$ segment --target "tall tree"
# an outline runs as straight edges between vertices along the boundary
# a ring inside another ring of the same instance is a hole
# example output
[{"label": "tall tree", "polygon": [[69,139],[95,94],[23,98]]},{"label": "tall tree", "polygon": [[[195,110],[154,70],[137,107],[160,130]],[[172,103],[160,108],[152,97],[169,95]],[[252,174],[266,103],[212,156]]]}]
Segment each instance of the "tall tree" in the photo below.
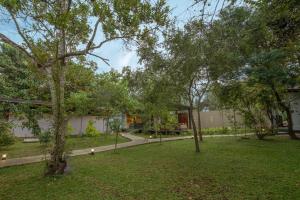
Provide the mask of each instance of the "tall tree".
[{"label": "tall tree", "polygon": [[[107,0],[103,1],[98,0],[92,1],[69,0],[47,1],[30,1],[26,0],[18,1],[3,0],[0,5],[2,10],[1,19],[1,23],[7,21],[13,23],[21,41],[4,34],[4,32],[0,32],[0,40],[16,48],[24,53],[30,59],[31,64],[43,72],[47,77],[51,95],[53,116],[54,146],[48,166],[47,174],[52,174],[63,173],[66,163],[64,156],[65,131],[66,127],[65,108],[64,98],[65,92],[65,74],[71,59],[75,60],[87,55],[95,56],[105,62],[108,60],[95,54],[95,50],[101,48],[110,41],[121,39],[128,41],[135,39],[139,39],[140,34],[144,36],[153,30],[146,24],[152,24],[163,25],[166,19],[167,8],[164,0],[157,1],[154,5],[147,1],[123,1],[117,0],[111,1]],[[91,19],[94,23],[90,23]]]},{"label": "tall tree", "polygon": [[[221,13],[220,18],[213,23],[209,36],[212,45],[218,45],[219,51],[212,51],[211,54],[214,59],[215,66],[222,65],[224,67],[218,67],[215,71],[219,73],[217,80],[224,85],[231,84],[231,80],[237,80],[241,83],[249,81],[261,87],[265,87],[265,91],[271,91],[272,98],[277,102],[277,108],[287,114],[288,128],[288,133],[292,139],[297,139],[293,129],[293,123],[291,113],[291,100],[288,94],[288,89],[296,85],[300,70],[298,58],[299,38],[299,28],[295,24],[299,23],[299,12],[297,12],[297,3],[294,1],[288,1],[283,4],[276,1],[254,1],[250,3],[248,7],[231,7],[225,10]],[[270,98],[265,98],[265,106]]]}]

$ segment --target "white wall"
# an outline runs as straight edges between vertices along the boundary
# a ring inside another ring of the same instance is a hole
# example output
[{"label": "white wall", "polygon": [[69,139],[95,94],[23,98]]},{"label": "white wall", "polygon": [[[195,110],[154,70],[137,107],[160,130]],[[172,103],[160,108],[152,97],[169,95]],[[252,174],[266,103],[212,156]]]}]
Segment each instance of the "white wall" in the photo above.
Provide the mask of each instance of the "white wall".
[{"label": "white wall", "polygon": [[[21,120],[13,116],[10,116],[9,119],[13,124],[13,128],[12,130],[15,136],[18,137],[33,137],[32,133],[30,132],[32,131],[27,128],[23,128],[22,126],[22,122],[25,120]],[[38,120],[39,127],[44,131],[49,130],[47,129],[51,128],[51,120],[49,116],[45,116],[45,118]]]},{"label": "white wall", "polygon": [[[94,121],[94,125],[97,130],[101,132],[105,132],[106,130],[106,120],[103,119],[96,116],[84,116],[82,117],[73,117],[68,121],[69,125],[71,125],[74,130],[75,131],[71,134],[74,135],[78,135],[82,132],[84,132],[87,126],[89,120],[90,122],[90,120]],[[82,125],[81,127],[81,123],[82,121]]]},{"label": "white wall", "polygon": [[[233,127],[234,125],[234,112],[230,110],[225,110],[223,111],[216,111],[200,112],[201,126],[203,128],[207,128],[226,127]],[[235,115],[236,121],[236,125],[239,126],[243,126],[243,122],[241,117],[236,111]],[[197,127],[198,129],[198,115],[197,110],[193,110],[193,116]]]},{"label": "white wall", "polygon": [[292,102],[291,106],[292,106],[293,113],[292,111],[293,125],[294,130],[298,130],[299,132],[300,128],[300,94],[293,94],[293,98],[296,99]]},{"label": "white wall", "polygon": [[[82,119],[82,128],[81,125],[81,117],[71,117],[68,123],[73,129],[72,135],[78,135],[82,132],[85,132],[85,130],[87,126],[89,120],[95,121],[94,125],[97,130],[101,132],[105,132],[106,130],[106,120],[103,119],[96,116],[83,116]],[[9,121],[13,122],[13,132],[16,137],[33,137],[30,130],[27,128],[23,128],[22,125],[23,120],[18,119],[14,116],[10,116]],[[51,120],[50,116],[46,116],[42,119],[38,120],[38,123],[41,129],[44,131],[48,130],[51,126]]]}]

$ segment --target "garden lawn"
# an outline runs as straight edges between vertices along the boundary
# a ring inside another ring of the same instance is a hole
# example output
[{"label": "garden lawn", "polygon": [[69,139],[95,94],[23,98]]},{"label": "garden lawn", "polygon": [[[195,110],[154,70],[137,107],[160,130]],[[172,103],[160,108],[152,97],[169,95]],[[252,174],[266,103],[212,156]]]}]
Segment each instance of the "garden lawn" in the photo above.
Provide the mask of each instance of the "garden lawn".
[{"label": "garden lawn", "polygon": [[[19,139],[17,139],[14,145],[9,146],[0,148],[0,155],[3,154],[7,154],[8,158],[13,158],[20,157],[37,155],[44,154],[45,151],[49,151],[50,147],[46,148],[38,142],[34,143],[23,143],[23,140]],[[77,137],[73,136],[67,137],[66,142],[66,148],[68,151],[78,149],[101,146],[107,145],[114,144],[115,140],[115,135],[102,135],[98,137]],[[118,142],[118,143],[122,143],[130,140],[119,135]]]},{"label": "garden lawn", "polygon": [[191,199],[228,199],[232,200],[251,199],[273,199],[295,200],[300,198],[300,141],[292,141],[285,137],[274,137],[266,141],[260,141],[253,138],[249,139],[240,139],[233,137],[227,138],[207,138],[201,145],[201,154],[195,154],[193,140],[188,140],[144,145],[120,150],[116,153],[108,152],[85,156],[72,157],[70,161],[70,170],[65,176],[49,177],[42,177],[45,164],[41,163],[0,169],[0,199],[36,200],[45,199],[63,200],[67,199],[78,200],[94,200],[109,199],[114,200],[123,199],[160,199],[164,200]]},{"label": "garden lawn", "polygon": [[[187,132],[183,132],[179,134],[162,134],[161,137],[163,138],[178,137],[191,136],[192,134],[192,132],[188,131]],[[134,133],[134,135],[150,139],[150,136],[152,136],[152,139],[156,138],[160,138],[160,136],[158,132],[157,137],[155,134],[145,133]]]}]

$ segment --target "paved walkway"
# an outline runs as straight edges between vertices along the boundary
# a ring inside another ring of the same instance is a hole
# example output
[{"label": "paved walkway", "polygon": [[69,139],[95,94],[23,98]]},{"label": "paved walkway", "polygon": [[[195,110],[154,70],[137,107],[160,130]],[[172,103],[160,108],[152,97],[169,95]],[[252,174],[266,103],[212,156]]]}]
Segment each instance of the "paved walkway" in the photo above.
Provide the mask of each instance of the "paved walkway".
[{"label": "paved walkway", "polygon": [[[15,158],[4,160],[0,160],[0,168],[18,165],[22,165],[32,163],[40,162],[51,157],[48,155],[38,155],[36,156],[32,156],[19,158]],[[130,142],[121,143],[117,145],[117,149],[119,149],[134,146],[151,143],[156,143],[160,141],[159,137],[154,139],[149,139],[137,136],[127,133],[122,133],[121,135],[131,140]],[[90,154],[92,148],[85,148],[87,149],[74,150],[71,152],[69,156],[73,156],[84,155]],[[97,147],[93,147],[95,153],[100,152],[102,152],[112,150],[116,147],[115,146],[114,144],[112,145],[103,146]],[[179,137],[162,138],[162,142],[173,141],[178,140],[191,139],[194,137],[192,136],[183,136]],[[204,138],[215,137],[226,137],[239,136],[252,135],[252,133],[248,133],[250,134],[227,135],[209,135],[203,136]]]}]

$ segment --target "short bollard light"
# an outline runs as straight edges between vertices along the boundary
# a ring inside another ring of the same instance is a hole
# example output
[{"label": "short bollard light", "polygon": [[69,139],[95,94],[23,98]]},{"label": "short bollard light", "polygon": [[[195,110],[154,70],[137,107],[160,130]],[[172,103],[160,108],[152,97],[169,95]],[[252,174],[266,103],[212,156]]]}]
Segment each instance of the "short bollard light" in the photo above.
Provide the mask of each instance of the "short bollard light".
[{"label": "short bollard light", "polygon": [[152,135],[150,135],[149,138],[152,139]]},{"label": "short bollard light", "polygon": [[95,151],[96,150],[92,149],[91,150],[90,154],[93,155],[94,155]]},{"label": "short bollard light", "polygon": [[3,154],[1,159],[4,160],[6,160],[7,156],[7,154]]}]

